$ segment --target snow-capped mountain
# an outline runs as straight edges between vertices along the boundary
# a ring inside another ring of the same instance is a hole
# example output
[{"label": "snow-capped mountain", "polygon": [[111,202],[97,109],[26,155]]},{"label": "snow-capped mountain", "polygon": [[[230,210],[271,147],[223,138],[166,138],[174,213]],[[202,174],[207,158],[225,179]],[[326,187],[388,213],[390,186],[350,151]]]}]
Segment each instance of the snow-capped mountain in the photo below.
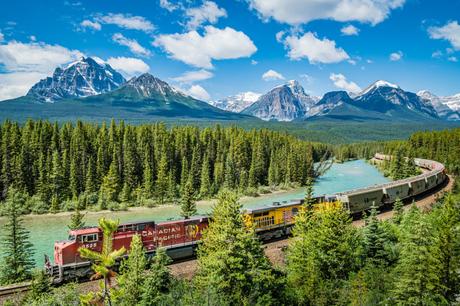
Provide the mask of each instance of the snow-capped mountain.
[{"label": "snow-capped mountain", "polygon": [[261,96],[258,100],[248,107],[243,110],[242,113],[252,115],[264,120],[290,121],[307,116],[310,109],[317,101],[316,99],[306,94],[302,86],[296,80],[291,80],[285,84],[275,87],[267,93]]},{"label": "snow-capped mountain", "polygon": [[120,87],[125,81],[122,75],[116,71],[109,65],[95,60],[90,57],[85,58],[83,56],[81,59],[68,65],[64,68],[56,68],[52,76],[41,80],[32,87],[26,95],[31,96],[41,101],[48,102],[53,102],[64,98],[79,97],[84,97],[96,95],[114,90]]},{"label": "snow-capped mountain", "polygon": [[400,110],[407,110],[436,118],[438,116],[436,111],[432,105],[424,101],[415,93],[405,91],[397,85],[384,81],[380,80],[369,86],[354,98],[354,105],[365,109],[382,113],[398,112]]},{"label": "snow-capped mountain", "polygon": [[456,111],[460,112],[460,93],[452,96],[449,96],[441,97],[441,100],[443,104],[444,104],[453,110]]},{"label": "snow-capped mountain", "polygon": [[[427,103],[433,106],[440,118],[451,121],[456,121],[460,120],[460,113],[453,108],[449,107],[448,104],[443,101],[445,98],[448,102],[450,97],[439,97],[430,92],[426,90],[422,90],[416,94],[421,98]],[[455,98],[450,100],[455,103]],[[460,94],[458,101],[460,106]],[[460,107],[457,109],[460,111]]]},{"label": "snow-capped mountain", "polygon": [[248,107],[258,100],[261,94],[249,91],[233,95],[235,96],[230,96],[226,98],[214,101],[210,101],[209,104],[221,109],[233,112],[239,113],[244,109]]}]

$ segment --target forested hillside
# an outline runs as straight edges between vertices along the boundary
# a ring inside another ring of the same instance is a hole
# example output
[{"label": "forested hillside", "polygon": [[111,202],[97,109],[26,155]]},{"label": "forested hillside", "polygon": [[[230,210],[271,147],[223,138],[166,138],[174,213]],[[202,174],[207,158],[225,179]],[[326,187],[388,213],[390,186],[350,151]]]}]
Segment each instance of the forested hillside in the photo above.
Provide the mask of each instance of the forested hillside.
[{"label": "forested hillside", "polygon": [[425,158],[438,161],[444,164],[450,173],[456,175],[460,174],[460,128],[439,131],[417,132],[413,134],[405,141],[374,142],[351,144],[336,146],[334,150],[335,157],[341,160],[345,160],[349,158],[364,158],[368,159],[378,152],[383,152],[392,155],[400,154],[401,156]]},{"label": "forested hillside", "polygon": [[326,146],[311,144],[288,135],[266,130],[247,131],[234,127],[223,128],[219,126],[201,129],[191,126],[167,128],[162,124],[155,124],[135,126],[112,121],[109,126],[78,122],[59,125],[44,121],[28,121],[24,126],[8,121],[1,125],[0,173],[0,196],[4,199],[10,186],[31,196],[25,210],[38,213],[87,208],[118,209],[120,205],[154,205],[166,202],[175,202],[182,194],[188,182],[194,199],[213,197],[222,187],[255,194],[259,186],[274,186],[305,183],[307,176],[311,175],[314,160],[321,155]]}]

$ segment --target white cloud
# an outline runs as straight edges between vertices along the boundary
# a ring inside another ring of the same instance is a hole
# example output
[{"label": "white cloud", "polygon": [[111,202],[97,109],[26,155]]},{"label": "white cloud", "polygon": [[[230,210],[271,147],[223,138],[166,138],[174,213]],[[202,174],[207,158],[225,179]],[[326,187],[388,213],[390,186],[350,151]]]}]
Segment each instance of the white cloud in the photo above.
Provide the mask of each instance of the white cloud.
[{"label": "white cloud", "polygon": [[111,57],[106,61],[111,67],[123,73],[125,77],[130,78],[139,74],[145,73],[149,71],[150,67],[143,61],[141,59],[125,57]]},{"label": "white cloud", "polygon": [[282,42],[283,38],[285,34],[285,31],[280,31],[278,32],[277,32],[275,36],[277,41],[280,42]]},{"label": "white cloud", "polygon": [[372,64],[374,62],[372,60],[368,59],[365,61],[369,64]]},{"label": "white cloud", "polygon": [[453,56],[449,56],[451,57],[448,57],[448,61],[454,62],[458,62],[458,61],[457,57]]},{"label": "white cloud", "polygon": [[440,50],[436,50],[436,51],[432,53],[432,58],[441,58],[443,56],[443,52]]},{"label": "white cloud", "polygon": [[451,43],[452,47],[456,50],[460,50],[460,26],[457,21],[452,21],[441,27],[430,27],[428,30],[431,39],[442,39],[447,40]]},{"label": "white cloud", "polygon": [[187,16],[189,20],[187,23],[187,28],[193,30],[197,28],[208,21],[211,24],[215,24],[219,18],[227,16],[226,10],[218,7],[216,3],[211,1],[204,1],[202,5],[199,7],[190,8],[185,11],[185,15]]},{"label": "white cloud", "polygon": [[203,69],[199,70],[193,71],[188,71],[177,77],[173,78],[173,80],[178,82],[185,83],[191,83],[199,81],[202,81],[213,77],[213,73]]},{"label": "white cloud", "polygon": [[112,36],[112,40],[120,45],[128,47],[132,53],[137,54],[135,55],[145,56],[147,57],[151,55],[151,52],[147,49],[140,45],[135,39],[131,39],[127,38],[120,33],[116,33]]},{"label": "white cloud", "polygon": [[391,53],[389,57],[390,61],[397,61],[401,60],[403,56],[403,52],[402,51],[399,51]]},{"label": "white cloud", "polygon": [[357,63],[357,61],[352,59],[350,59],[349,58],[348,63],[352,65],[356,65]]},{"label": "white cloud", "polygon": [[251,61],[251,65],[257,65],[258,63],[259,62],[253,59]]},{"label": "white cloud", "polygon": [[356,93],[361,91],[361,88],[355,83],[351,81],[348,81],[344,75],[343,74],[339,74],[331,73],[329,79],[333,82],[336,87],[345,90],[349,92]]},{"label": "white cloud", "polygon": [[250,6],[258,12],[262,18],[268,19],[272,18],[280,22],[292,25],[298,25],[307,23],[313,20],[324,19],[330,19],[343,22],[350,21],[358,21],[375,25],[381,22],[387,18],[392,10],[403,6],[406,0],[325,0],[321,1],[317,0],[249,0]]},{"label": "white cloud", "polygon": [[175,10],[180,8],[180,5],[176,4],[173,3],[167,0],[160,0],[160,7],[161,7],[171,12]]},{"label": "white cloud", "polygon": [[313,82],[314,78],[311,76],[307,74],[300,74],[299,77],[303,79],[304,79],[307,84],[311,84]]},{"label": "white cloud", "polygon": [[141,16],[134,16],[127,14],[116,14],[110,13],[106,15],[98,16],[94,19],[98,22],[105,24],[111,24],[116,25],[122,28],[128,29],[139,30],[143,31],[148,32],[152,31],[154,29],[154,25],[150,21],[145,18]]},{"label": "white cloud", "polygon": [[341,28],[341,33],[344,35],[349,36],[358,35],[360,30],[356,27],[352,25],[348,25]]},{"label": "white cloud", "polygon": [[196,99],[204,101],[208,101],[210,100],[210,96],[209,94],[202,86],[198,85],[192,85],[189,89],[185,91],[186,93],[187,94],[195,98]]},{"label": "white cloud", "polygon": [[4,39],[4,33],[3,35],[1,31],[0,34],[0,41],[1,43]]},{"label": "white cloud", "polygon": [[79,24],[84,28],[88,28],[97,31],[101,30],[101,24],[99,22],[95,21],[94,22],[90,20],[84,20]]},{"label": "white cloud", "polygon": [[262,79],[265,81],[283,80],[286,78],[281,74],[274,70],[271,69],[267,71],[262,75]]},{"label": "white cloud", "polygon": [[50,45],[43,43],[38,43],[32,42],[28,43],[24,43],[16,41],[11,41],[6,44],[0,45],[0,65],[4,66],[5,73],[0,74],[0,100],[18,97],[24,95],[32,85],[41,79],[52,74],[56,67],[78,59],[84,54],[77,50],[70,50],[59,45]]},{"label": "white cloud", "polygon": [[34,42],[37,40],[36,36],[32,35],[31,36],[30,34],[29,39]]},{"label": "white cloud", "polygon": [[337,63],[349,59],[349,55],[341,48],[337,48],[335,41],[326,38],[320,39],[312,32],[308,32],[300,37],[293,35],[286,37],[284,41],[285,47],[289,50],[288,55],[291,60],[299,60],[306,57],[310,63]]},{"label": "white cloud", "polygon": [[209,69],[213,67],[212,60],[235,59],[243,57],[248,57],[258,50],[249,37],[243,32],[234,30],[233,28],[227,27],[223,29],[219,29],[212,26],[206,26],[203,37],[196,31],[192,31],[182,34],[177,33],[173,34],[160,35],[154,40],[153,45],[158,47],[162,47],[170,56],[170,57],[196,67],[205,68]]}]

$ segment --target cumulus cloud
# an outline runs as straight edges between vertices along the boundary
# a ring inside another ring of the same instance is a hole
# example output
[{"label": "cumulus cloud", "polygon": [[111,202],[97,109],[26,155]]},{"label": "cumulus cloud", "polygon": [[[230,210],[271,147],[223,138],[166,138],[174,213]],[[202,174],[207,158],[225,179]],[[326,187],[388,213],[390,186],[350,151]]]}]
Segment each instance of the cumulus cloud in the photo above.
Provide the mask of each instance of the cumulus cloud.
[{"label": "cumulus cloud", "polygon": [[81,27],[83,28],[87,28],[91,29],[95,31],[97,31],[101,30],[101,24],[99,22],[88,20],[83,20],[80,24]]},{"label": "cumulus cloud", "polygon": [[391,53],[389,57],[390,61],[400,61],[403,57],[403,53],[402,51],[399,51]]},{"label": "cumulus cloud", "polygon": [[187,28],[193,30],[205,23],[213,24],[217,22],[219,18],[227,16],[226,10],[218,7],[217,3],[210,1],[204,1],[202,5],[199,7],[190,8],[185,11],[185,14],[189,20],[188,20],[187,24]]},{"label": "cumulus cloud", "polygon": [[359,29],[356,27],[352,25],[348,25],[341,28],[341,33],[344,35],[349,36],[358,35],[359,33]]},{"label": "cumulus cloud", "polygon": [[145,73],[149,71],[150,67],[145,62],[140,59],[127,57],[111,57],[106,61],[110,66],[116,70],[120,71],[125,77],[130,78],[139,74]]},{"label": "cumulus cloud", "polygon": [[233,28],[227,27],[223,29],[219,29],[212,26],[205,26],[204,35],[200,35],[196,30],[181,34],[180,33],[160,35],[154,40],[153,45],[164,49],[168,53],[170,57],[196,67],[209,69],[213,67],[212,60],[234,59],[244,57],[249,57],[258,50],[250,38],[243,32],[234,30]]},{"label": "cumulus cloud", "polygon": [[351,21],[357,21],[374,25],[379,23],[386,19],[392,10],[403,6],[406,0],[332,0],[322,1],[300,0],[249,0],[250,7],[258,12],[262,18],[267,19],[272,18],[279,22],[295,25],[307,23],[313,20],[324,19],[329,19],[342,22]]},{"label": "cumulus cloud", "polygon": [[459,21],[453,21],[449,22],[445,25],[441,27],[430,27],[428,30],[431,39],[443,39],[449,41],[454,49],[456,50],[460,50],[460,26],[458,22]]},{"label": "cumulus cloud", "polygon": [[145,56],[147,57],[151,55],[151,52],[147,49],[140,45],[135,39],[131,39],[127,38],[120,33],[116,33],[112,36],[112,40],[118,44],[124,46],[128,47],[132,53],[133,53],[140,56]]},{"label": "cumulus cloud", "polygon": [[262,75],[262,79],[265,81],[283,80],[286,78],[281,74],[274,70],[271,69],[267,71]]},{"label": "cumulus cloud", "polygon": [[450,56],[449,58],[448,56],[448,61],[454,62],[458,62],[458,58],[454,56]]},{"label": "cumulus cloud", "polygon": [[213,77],[213,73],[203,69],[199,70],[193,71],[188,71],[177,77],[173,78],[173,80],[182,83],[191,83],[199,81],[202,81]]},{"label": "cumulus cloud", "polygon": [[68,49],[59,45],[51,45],[43,43],[29,42],[31,43],[24,43],[16,41],[11,41],[6,44],[0,45],[0,65],[3,65],[5,73],[0,74],[0,100],[18,97],[24,95],[32,85],[41,79],[52,74],[56,67],[78,59],[83,55],[80,51]]},{"label": "cumulus cloud", "polygon": [[154,25],[150,21],[145,18],[141,16],[134,16],[127,14],[116,14],[110,13],[106,15],[100,15],[95,18],[95,21],[104,24],[110,24],[115,25],[119,27],[127,29],[138,30],[146,32],[150,32],[154,29]]},{"label": "cumulus cloud", "polygon": [[161,7],[171,12],[180,8],[180,6],[179,4],[175,4],[167,0],[160,0],[160,7]]},{"label": "cumulus cloud", "polygon": [[351,81],[348,81],[344,75],[343,74],[339,74],[331,73],[329,79],[333,82],[336,87],[345,90],[349,92],[356,93],[361,91],[361,88],[355,83]]},{"label": "cumulus cloud", "polygon": [[323,63],[327,64],[332,63],[337,63],[349,59],[349,55],[341,48],[336,47],[335,41],[326,38],[320,39],[313,32],[308,32],[299,37],[295,35],[287,36],[284,40],[284,44],[288,51],[288,55],[291,60],[299,60],[304,58],[308,59],[310,63]]},{"label": "cumulus cloud", "polygon": [[209,94],[202,86],[198,85],[192,85],[189,89],[184,92],[196,99],[204,101],[208,101],[210,100],[210,96]]}]

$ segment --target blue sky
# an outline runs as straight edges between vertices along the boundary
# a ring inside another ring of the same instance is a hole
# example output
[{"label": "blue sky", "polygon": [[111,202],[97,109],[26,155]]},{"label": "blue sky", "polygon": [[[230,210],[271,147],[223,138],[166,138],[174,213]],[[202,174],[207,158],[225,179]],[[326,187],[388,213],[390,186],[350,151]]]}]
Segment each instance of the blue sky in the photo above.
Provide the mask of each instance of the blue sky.
[{"label": "blue sky", "polygon": [[31,1],[15,0],[2,3],[0,13],[0,100],[24,95],[29,87],[41,78],[51,74],[56,66],[61,66],[84,55],[98,57],[122,72],[128,78],[146,71],[201,99],[216,99],[246,91],[263,93],[276,85],[291,79],[297,79],[309,93],[320,96],[328,91],[340,89],[357,92],[376,80],[384,79],[411,91],[427,89],[438,95],[450,95],[460,92],[460,1],[410,0],[249,0],[205,1],[137,0],[86,1],[80,0],[54,1]]}]

